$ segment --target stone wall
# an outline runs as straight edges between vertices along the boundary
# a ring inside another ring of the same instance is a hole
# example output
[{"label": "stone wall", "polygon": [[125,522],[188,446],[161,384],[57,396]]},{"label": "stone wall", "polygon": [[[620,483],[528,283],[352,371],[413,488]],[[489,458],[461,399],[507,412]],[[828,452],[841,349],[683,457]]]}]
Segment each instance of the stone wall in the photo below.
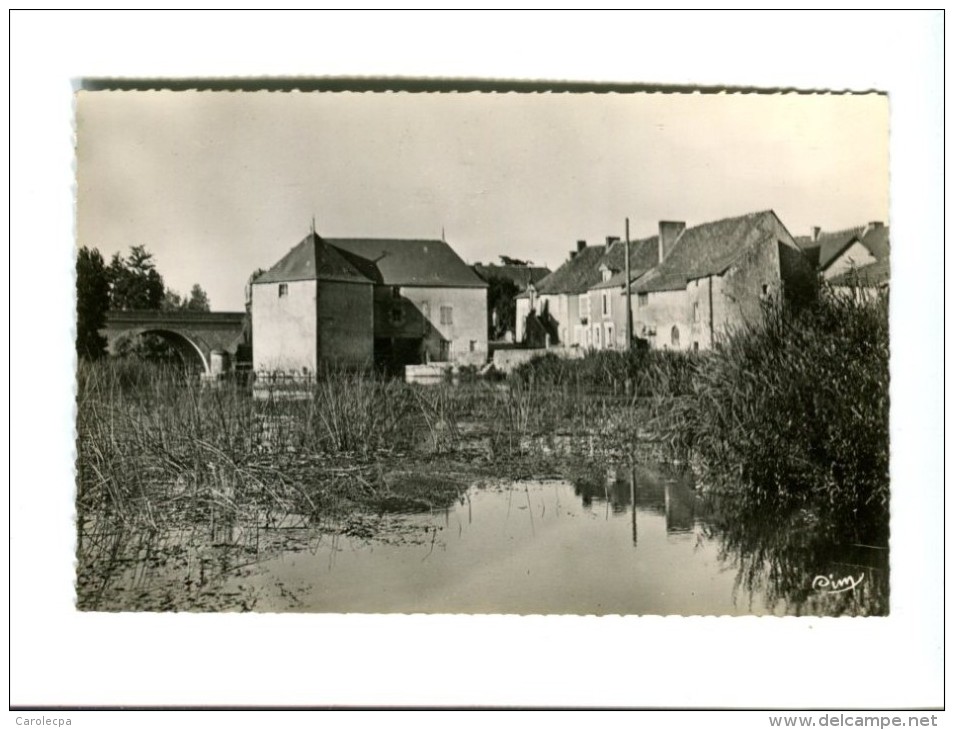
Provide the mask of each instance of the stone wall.
[{"label": "stone wall", "polygon": [[[429,327],[425,327],[419,323],[417,337],[424,335],[429,356],[434,360],[441,359],[442,353],[432,351],[438,344],[438,338],[447,343],[446,355],[450,361],[469,364],[484,364],[488,357],[487,322],[487,288],[421,287],[400,287],[400,293]],[[432,332],[434,336],[428,336],[427,332]],[[376,331],[377,336],[381,336],[380,331]]]},{"label": "stone wall", "polygon": [[646,294],[646,304],[640,304],[637,296],[634,311],[635,335],[646,340],[652,349],[670,349],[683,350],[690,349],[692,345],[689,328],[688,297],[685,289],[667,291],[654,291]]},{"label": "stone wall", "polygon": [[336,368],[359,369],[370,367],[373,362],[374,327],[371,284],[324,281],[319,281],[317,311],[319,324],[318,335],[319,364]]},{"label": "stone wall", "polygon": [[[254,335],[253,350],[253,368],[257,371],[301,371],[315,372],[317,368],[317,282],[313,280],[282,283],[253,284],[252,321]],[[280,287],[285,287],[284,292],[280,297]]]}]

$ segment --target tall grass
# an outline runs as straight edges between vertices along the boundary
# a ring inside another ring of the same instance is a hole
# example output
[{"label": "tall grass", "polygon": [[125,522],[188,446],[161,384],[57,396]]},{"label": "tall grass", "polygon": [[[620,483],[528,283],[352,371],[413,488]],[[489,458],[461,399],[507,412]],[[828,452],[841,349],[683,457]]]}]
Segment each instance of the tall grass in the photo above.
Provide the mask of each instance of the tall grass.
[{"label": "tall grass", "polygon": [[[380,488],[365,456],[376,450],[389,448],[409,407],[403,385],[367,376],[329,373],[314,386],[313,398],[299,401],[255,400],[245,387],[207,388],[178,370],[146,363],[108,360],[79,365],[77,399],[77,589],[81,607],[98,608],[101,595],[131,563],[145,570],[142,545],[166,544],[161,560],[178,560],[180,547],[208,561],[214,552],[223,572],[239,558],[259,555],[260,531],[293,521],[333,520],[354,501],[372,502]],[[217,553],[232,550],[227,559]]]},{"label": "tall grass", "polygon": [[317,382],[313,400],[300,402],[306,406],[308,421],[318,427],[317,439],[325,450],[337,453],[346,452],[368,453],[392,445],[410,406],[406,390],[400,382],[383,378],[372,373],[329,372]]},{"label": "tall grass", "polygon": [[547,354],[520,365],[511,378],[525,382],[532,378],[541,386],[555,386],[562,389],[575,389],[588,392],[599,391],[647,397],[652,396],[680,396],[691,392],[694,372],[702,356],[694,353],[638,349],[630,351],[587,351],[582,358],[572,359],[562,358],[554,354]]},{"label": "tall grass", "polygon": [[889,342],[887,297],[867,301],[828,294],[812,306],[795,313],[777,307],[766,310],[763,323],[736,330],[696,367],[691,398],[678,400],[667,417],[667,438],[676,456],[692,461],[709,484],[738,491],[756,503],[771,506],[804,504],[842,514],[864,530],[876,529],[884,539],[887,527],[889,432]]}]

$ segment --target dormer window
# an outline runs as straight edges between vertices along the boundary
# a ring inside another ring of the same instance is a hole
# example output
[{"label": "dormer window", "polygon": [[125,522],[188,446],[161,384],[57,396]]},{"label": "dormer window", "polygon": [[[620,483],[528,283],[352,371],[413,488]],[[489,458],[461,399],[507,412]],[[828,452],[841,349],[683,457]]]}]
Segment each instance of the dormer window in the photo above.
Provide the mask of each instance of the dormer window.
[{"label": "dormer window", "polygon": [[287,283],[280,283],[278,286],[278,294],[279,298],[287,297],[288,292],[288,287]]},{"label": "dormer window", "polygon": [[600,267],[600,270],[603,283],[607,281],[613,276],[613,271],[608,267],[605,264]]}]

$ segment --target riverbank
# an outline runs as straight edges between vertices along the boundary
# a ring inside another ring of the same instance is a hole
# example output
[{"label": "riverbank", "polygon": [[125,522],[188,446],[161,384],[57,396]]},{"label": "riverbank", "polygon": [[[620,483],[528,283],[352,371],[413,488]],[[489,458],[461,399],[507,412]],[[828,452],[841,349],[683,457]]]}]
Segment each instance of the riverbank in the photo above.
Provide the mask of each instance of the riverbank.
[{"label": "riverbank", "polygon": [[[243,563],[254,563],[285,549],[291,526],[342,535],[374,535],[381,514],[440,510],[449,506],[477,481],[570,476],[610,459],[631,458],[633,443],[645,437],[636,414],[649,412],[634,399],[608,393],[541,390],[518,380],[508,386],[478,382],[422,388],[369,375],[329,374],[309,400],[256,401],[244,388],[205,389],[174,371],[126,362],[110,361],[80,365],[77,419],[78,606],[89,609],[154,608],[191,610],[241,606],[236,597],[225,597],[205,588]],[[163,589],[129,594],[129,569],[156,561],[173,566],[185,560],[173,573],[189,576]],[[643,451],[650,455],[655,445],[645,440]]]},{"label": "riverbank", "polygon": [[[734,333],[710,354],[594,352],[573,361],[543,358],[521,366],[503,383],[476,379],[421,387],[368,374],[324,373],[308,400],[257,400],[244,388],[203,389],[177,372],[136,362],[111,360],[79,365],[77,408],[77,592],[79,608],[215,610],[248,607],[247,601],[211,588],[226,577],[296,546],[302,533],[374,538],[385,514],[444,511],[480,481],[556,478],[574,482],[616,466],[664,462],[690,469],[701,491],[723,495],[718,529],[725,534],[726,558],[737,555],[741,573],[763,569],[742,559],[769,543],[794,578],[779,595],[801,595],[803,576],[790,568],[815,563],[830,539],[888,550],[888,340],[886,299],[870,303],[825,299],[799,313],[768,312],[764,326]],[[150,565],[177,565],[167,588],[132,591],[129,575]],[[789,524],[823,530],[826,536],[774,544]],[[755,528],[769,516],[775,528],[768,537]]]}]

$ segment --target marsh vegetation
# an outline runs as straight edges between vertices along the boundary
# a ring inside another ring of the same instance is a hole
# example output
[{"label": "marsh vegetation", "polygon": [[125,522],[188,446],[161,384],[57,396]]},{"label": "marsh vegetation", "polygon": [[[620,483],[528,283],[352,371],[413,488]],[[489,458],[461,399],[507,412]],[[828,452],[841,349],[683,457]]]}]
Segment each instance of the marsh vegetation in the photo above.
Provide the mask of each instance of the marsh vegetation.
[{"label": "marsh vegetation", "polygon": [[[255,399],[245,387],[204,388],[178,370],[133,360],[111,359],[79,363],[77,413],[77,600],[80,608],[98,610],[294,610],[310,603],[284,584],[271,584],[272,597],[262,603],[260,570],[277,556],[311,550],[322,540],[336,552],[343,541],[383,543],[428,528],[405,515],[447,515],[472,503],[479,484],[524,485],[554,478],[617,509],[616,473],[657,464],[642,482],[673,477],[696,505],[688,524],[699,545],[712,544],[722,565],[734,569],[733,597],[739,590],[763,612],[886,613],[888,516],[888,340],[886,303],[827,298],[799,313],[769,312],[765,325],[734,333],[709,354],[594,352],[578,360],[537,359],[500,382],[470,378],[422,388],[369,373],[324,372],[307,399]],[[811,578],[863,563],[867,586],[841,598],[820,598]],[[626,503],[636,525],[636,497]],[[634,613],[654,609],[633,604]]]}]

